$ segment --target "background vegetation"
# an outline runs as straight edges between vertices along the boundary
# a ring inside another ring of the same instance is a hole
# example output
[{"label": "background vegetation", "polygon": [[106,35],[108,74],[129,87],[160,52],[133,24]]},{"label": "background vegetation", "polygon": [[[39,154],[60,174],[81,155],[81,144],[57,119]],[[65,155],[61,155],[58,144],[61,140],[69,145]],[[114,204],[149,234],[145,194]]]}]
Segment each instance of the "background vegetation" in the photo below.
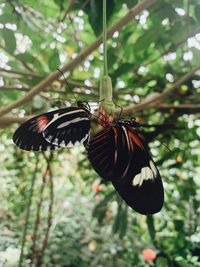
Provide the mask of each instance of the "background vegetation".
[{"label": "background vegetation", "polygon": [[[155,127],[144,127],[152,152],[162,175],[165,189],[165,204],[161,212],[153,216],[142,216],[128,208],[117,195],[110,184],[103,182],[92,169],[88,161],[83,146],[70,149],[61,149],[51,154],[38,154],[21,151],[12,143],[12,135],[18,125],[31,116],[45,112],[53,107],[62,106],[54,98],[65,98],[67,105],[76,98],[87,101],[98,102],[98,87],[102,69],[102,48],[100,35],[102,30],[101,16],[102,2],[95,0],[9,0],[5,1],[1,0],[0,5],[0,134],[0,171],[0,266],[18,266],[23,234],[25,237],[23,266],[99,267],[103,266],[110,267],[178,266],[183,267],[200,266],[200,178],[200,113],[200,3],[196,0],[146,0],[142,2],[133,0],[108,0],[108,21],[109,27],[108,56],[109,71],[113,81],[114,99],[117,104],[124,107],[124,117],[136,116],[139,121]],[[55,68],[62,68],[67,78],[67,85],[63,78]],[[27,216],[27,206],[29,206],[29,216]],[[26,224],[27,231],[23,232]]]}]

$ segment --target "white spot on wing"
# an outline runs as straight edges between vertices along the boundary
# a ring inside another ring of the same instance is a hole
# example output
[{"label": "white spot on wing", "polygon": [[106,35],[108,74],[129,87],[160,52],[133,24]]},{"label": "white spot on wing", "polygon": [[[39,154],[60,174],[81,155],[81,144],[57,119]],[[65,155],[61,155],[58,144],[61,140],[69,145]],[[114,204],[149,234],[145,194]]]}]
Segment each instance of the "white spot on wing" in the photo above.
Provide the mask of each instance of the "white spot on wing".
[{"label": "white spot on wing", "polygon": [[79,145],[81,143],[78,141],[77,140],[74,144],[74,146]]},{"label": "white spot on wing", "polygon": [[70,141],[67,145],[67,147],[73,147],[75,145]]},{"label": "white spot on wing", "polygon": [[47,136],[46,140],[47,138],[50,143],[51,141],[53,138],[53,137],[54,136],[51,135]]},{"label": "white spot on wing", "polygon": [[49,125],[50,125],[55,121],[60,118],[64,116],[66,116],[77,113],[77,114],[85,112],[83,109],[75,109],[77,110],[70,111],[63,114],[59,115],[59,113],[55,113],[53,119],[47,124],[43,130],[43,131],[47,130],[45,129],[49,127]]},{"label": "white spot on wing", "polygon": [[141,186],[144,179],[145,181],[146,177],[148,177],[147,174],[149,168],[145,168],[147,167],[143,168],[142,167],[141,173],[141,177],[139,186]]},{"label": "white spot on wing", "polygon": [[133,180],[133,184],[132,182],[133,186],[141,185],[140,184],[141,174],[140,173],[136,175]]},{"label": "white spot on wing", "polygon": [[18,143],[18,145],[21,149],[22,148],[21,143],[22,145],[22,141]]},{"label": "white spot on wing", "polygon": [[138,186],[140,187],[143,183],[146,179],[146,181],[149,180],[154,180],[156,176],[157,172],[157,169],[155,174],[154,172],[155,170],[156,169],[154,165],[153,165],[155,169],[152,170],[152,169],[148,166],[142,168],[140,173],[136,175],[133,179],[132,185],[134,186]]},{"label": "white spot on wing", "polygon": [[157,170],[155,166],[155,165],[152,160],[149,161],[150,167],[155,177],[157,174]]},{"label": "white spot on wing", "polygon": [[80,143],[82,143],[88,138],[88,134],[86,134],[80,141]]},{"label": "white spot on wing", "polygon": [[56,137],[53,143],[53,144],[58,145],[59,139],[57,138]]},{"label": "white spot on wing", "polygon": [[59,129],[60,129],[65,127],[71,124],[82,121],[86,121],[90,120],[86,117],[82,118],[79,117],[72,120],[68,121],[67,121],[61,124],[56,128]]},{"label": "white spot on wing", "polygon": [[66,145],[65,141],[64,140],[59,144],[61,147],[65,147]]}]

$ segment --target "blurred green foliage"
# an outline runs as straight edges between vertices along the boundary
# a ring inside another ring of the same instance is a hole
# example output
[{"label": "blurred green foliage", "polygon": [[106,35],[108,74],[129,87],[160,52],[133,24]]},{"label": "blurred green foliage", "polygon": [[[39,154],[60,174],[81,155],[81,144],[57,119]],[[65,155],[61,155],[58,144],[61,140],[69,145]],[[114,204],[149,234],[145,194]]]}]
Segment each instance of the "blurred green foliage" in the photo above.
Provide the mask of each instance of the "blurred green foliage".
[{"label": "blurred green foliage", "polygon": [[[145,129],[147,136],[154,136],[150,143],[151,151],[161,172],[165,189],[165,205],[161,212],[153,216],[142,216],[129,209],[114,191],[111,185],[100,179],[90,166],[83,148],[63,149],[55,152],[51,165],[54,187],[54,205],[48,242],[44,255],[40,254],[48,226],[48,220],[50,198],[49,191],[49,178],[42,180],[47,165],[44,155],[40,155],[26,239],[24,266],[29,266],[33,242],[33,232],[38,205],[41,201],[40,218],[38,228],[35,259],[42,257],[41,263],[34,266],[83,267],[91,266],[100,267],[143,267],[147,266],[168,267],[195,267],[200,266],[200,146],[200,118],[196,107],[200,100],[200,77],[198,72],[189,79],[172,95],[163,102],[168,105],[179,106],[187,104],[191,108],[145,109],[133,115],[142,122],[153,124],[173,124],[175,127],[163,127],[160,131],[155,127]],[[52,71],[69,62],[85,47],[89,46],[101,32],[101,1],[93,0],[85,1],[50,0],[46,1],[20,0],[14,1],[10,0],[0,2],[0,91],[0,105],[4,106],[21,97]],[[119,32],[116,32],[108,42],[108,56],[109,72],[113,82],[115,103],[124,107],[138,103],[148,95],[155,93],[161,93],[177,79],[199,64],[200,46],[200,2],[195,0],[158,0],[154,5],[137,16]],[[26,210],[31,183],[36,166],[36,154],[21,151],[12,144],[12,135],[18,124],[5,127],[1,122],[0,156],[0,266],[16,266],[19,257]],[[64,84],[58,81],[34,98],[32,102],[12,111],[12,116],[20,117],[38,114],[58,105],[53,99],[59,97],[74,101],[75,97],[84,100],[98,101],[98,85],[102,68],[102,46],[91,54],[82,64],[66,74],[66,77],[81,85]],[[138,1],[113,0],[108,2],[108,24],[111,25],[126,14]],[[154,262],[146,262],[142,253],[147,247],[157,252]],[[92,87],[85,89],[85,84]],[[162,144],[167,144],[169,150]]]}]

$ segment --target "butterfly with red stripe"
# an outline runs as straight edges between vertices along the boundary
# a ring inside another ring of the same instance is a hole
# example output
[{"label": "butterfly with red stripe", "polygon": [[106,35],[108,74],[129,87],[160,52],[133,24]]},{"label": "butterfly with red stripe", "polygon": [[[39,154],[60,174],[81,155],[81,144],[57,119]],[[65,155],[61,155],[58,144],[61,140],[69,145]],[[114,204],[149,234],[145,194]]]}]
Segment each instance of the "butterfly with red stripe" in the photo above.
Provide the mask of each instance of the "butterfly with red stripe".
[{"label": "butterfly with red stripe", "polygon": [[153,214],[159,212],[163,205],[164,199],[164,192],[161,177],[157,168],[151,156],[147,145],[141,134],[136,130],[140,125],[134,120],[130,121],[126,120],[119,120],[112,126],[94,136],[89,142],[87,147],[88,157],[95,171],[104,179],[112,181],[113,185],[119,194],[131,208],[142,214]]},{"label": "butterfly with red stripe", "polygon": [[31,151],[38,151],[53,150],[59,147],[70,147],[79,144],[83,143],[87,139],[89,135],[90,125],[90,120],[91,114],[89,105],[85,102],[81,101],[77,101],[77,107],[71,107],[59,109],[45,113],[30,119],[21,125],[15,132],[13,136],[13,140],[16,145],[20,148],[24,150]]}]

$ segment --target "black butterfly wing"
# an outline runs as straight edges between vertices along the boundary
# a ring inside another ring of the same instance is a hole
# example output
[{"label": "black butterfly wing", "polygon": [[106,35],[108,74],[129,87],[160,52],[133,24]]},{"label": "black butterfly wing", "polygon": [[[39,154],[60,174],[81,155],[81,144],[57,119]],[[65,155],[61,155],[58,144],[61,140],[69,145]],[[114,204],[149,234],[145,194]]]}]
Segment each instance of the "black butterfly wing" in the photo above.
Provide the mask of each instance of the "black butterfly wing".
[{"label": "black butterfly wing", "polygon": [[112,176],[113,178],[114,168],[113,164],[114,162],[114,145],[113,133],[111,129],[112,128],[110,128],[105,131],[99,133],[92,138],[90,140],[86,147],[87,147],[88,158],[90,161],[95,171],[103,178],[107,180],[111,180]]},{"label": "black butterfly wing", "polygon": [[21,149],[29,151],[39,151],[54,150],[59,147],[57,146],[52,144],[46,141],[42,134],[42,132],[49,123],[49,122],[53,120],[55,116],[57,116],[60,114],[66,113],[72,110],[76,110],[78,108],[74,107],[68,107],[70,108],[65,108],[45,113],[30,119],[21,125],[15,132],[13,136],[13,140],[16,145]]},{"label": "black butterfly wing", "polygon": [[131,155],[130,160],[127,171],[124,177],[111,180],[115,188],[124,201],[132,208],[136,211],[142,214],[152,214],[156,213],[160,211],[163,205],[164,199],[164,192],[161,177],[157,168],[150,154],[147,146],[137,133],[136,134],[132,128],[125,126],[121,126],[127,138],[127,143],[129,142],[132,144],[124,150],[124,153],[128,153]]},{"label": "black butterfly wing", "polygon": [[126,174],[128,167],[130,163],[130,159],[129,150],[126,154],[124,146],[128,145],[125,143],[126,139],[121,127],[111,127],[94,136],[89,142],[87,147],[88,157],[95,171],[104,179],[109,180],[118,179]]},{"label": "black butterfly wing", "polygon": [[66,147],[70,147],[76,145],[81,144],[87,139],[89,135],[90,125],[90,116],[86,110],[79,108],[72,110],[62,114],[60,114],[51,121],[49,123],[45,128],[42,133],[44,138],[50,143],[57,146]]}]

